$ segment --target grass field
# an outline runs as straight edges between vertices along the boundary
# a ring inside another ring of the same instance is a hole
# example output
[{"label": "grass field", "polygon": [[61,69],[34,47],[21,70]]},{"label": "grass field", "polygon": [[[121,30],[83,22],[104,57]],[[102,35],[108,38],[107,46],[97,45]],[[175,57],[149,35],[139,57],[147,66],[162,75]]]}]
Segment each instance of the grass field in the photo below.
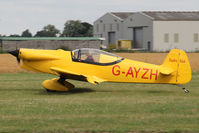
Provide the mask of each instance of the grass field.
[{"label": "grass field", "polygon": [[159,85],[110,83],[103,83],[96,86],[88,83],[75,81],[69,81],[77,85],[75,89],[67,93],[50,93],[45,91],[41,86],[42,81],[54,77],[46,74],[28,73],[21,73],[17,74],[0,74],[0,133],[4,132],[43,133],[81,132],[151,132],[156,133],[165,132],[178,133],[183,132],[194,133],[199,132],[199,74],[194,72],[192,80],[189,84],[185,85],[190,90],[190,94],[186,94],[178,87],[171,85]]}]

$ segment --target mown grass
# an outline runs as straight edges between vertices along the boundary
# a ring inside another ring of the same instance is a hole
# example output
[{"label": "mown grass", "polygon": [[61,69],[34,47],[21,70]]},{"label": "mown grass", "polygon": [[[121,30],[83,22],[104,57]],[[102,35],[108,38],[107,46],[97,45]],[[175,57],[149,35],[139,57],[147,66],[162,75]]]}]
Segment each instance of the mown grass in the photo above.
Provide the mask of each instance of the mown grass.
[{"label": "mown grass", "polygon": [[199,74],[195,73],[193,75],[192,81],[188,84],[184,85],[190,90],[190,94],[185,94],[179,87],[172,85],[152,85],[146,84],[112,83],[103,83],[96,86],[85,82],[69,81],[76,85],[75,89],[66,93],[50,93],[45,91],[41,86],[42,80],[54,78],[51,75],[34,73],[21,73],[17,74],[0,74],[0,132],[17,132],[44,133],[81,132],[144,132],[169,132],[173,133],[188,132],[192,133],[199,132]]}]

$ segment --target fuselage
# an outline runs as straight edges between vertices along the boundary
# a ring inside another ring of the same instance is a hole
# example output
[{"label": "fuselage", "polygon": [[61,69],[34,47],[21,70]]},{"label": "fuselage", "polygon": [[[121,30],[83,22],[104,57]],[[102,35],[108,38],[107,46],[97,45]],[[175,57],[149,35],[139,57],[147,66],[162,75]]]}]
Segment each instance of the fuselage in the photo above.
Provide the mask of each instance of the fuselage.
[{"label": "fuselage", "polygon": [[[83,75],[95,76],[99,78],[103,79],[108,82],[122,82],[145,83],[159,83],[176,84],[180,84],[183,82],[179,82],[177,78],[178,78],[178,71],[171,72],[173,73],[169,75],[164,75],[160,73],[162,67],[158,65],[150,64],[132,60],[126,59],[121,59],[112,63],[106,63],[102,64],[98,63],[93,63],[85,62],[80,60],[78,61],[73,59],[71,51],[55,50],[39,50],[25,49],[21,49],[20,52],[19,57],[21,60],[21,67],[27,70],[37,71],[40,72],[52,74],[56,74],[49,68],[54,67],[55,67],[63,69]],[[75,78],[76,80],[79,78]]]}]

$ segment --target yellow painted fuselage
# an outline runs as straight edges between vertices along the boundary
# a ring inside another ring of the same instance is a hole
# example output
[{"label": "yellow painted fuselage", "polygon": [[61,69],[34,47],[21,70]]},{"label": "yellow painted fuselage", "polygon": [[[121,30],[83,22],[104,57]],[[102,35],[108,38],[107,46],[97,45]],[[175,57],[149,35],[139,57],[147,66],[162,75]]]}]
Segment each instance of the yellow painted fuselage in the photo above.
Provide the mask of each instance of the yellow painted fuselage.
[{"label": "yellow painted fuselage", "polygon": [[[191,70],[188,59],[184,51],[175,49],[169,54],[162,65],[155,65],[127,59],[122,59],[121,61],[104,65],[105,64],[95,64],[73,60],[71,51],[55,50],[42,50],[24,49],[20,49],[19,57],[21,60],[21,67],[28,70],[36,71],[46,73],[55,74],[59,76],[63,73],[65,77],[71,79],[80,80],[84,79],[84,80],[92,83],[99,82],[121,82],[144,83],[154,83],[175,84],[185,84],[191,80]],[[58,68],[58,73],[52,70],[54,68]],[[84,78],[80,78],[83,76]]]}]

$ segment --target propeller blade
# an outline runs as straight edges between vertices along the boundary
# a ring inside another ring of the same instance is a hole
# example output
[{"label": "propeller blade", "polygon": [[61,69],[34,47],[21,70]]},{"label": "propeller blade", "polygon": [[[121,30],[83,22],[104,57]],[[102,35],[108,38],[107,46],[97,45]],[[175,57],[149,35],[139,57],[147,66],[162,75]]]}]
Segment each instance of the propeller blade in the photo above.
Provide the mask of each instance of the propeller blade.
[{"label": "propeller blade", "polygon": [[19,50],[13,50],[15,51],[10,51],[9,53],[16,57],[18,62],[19,64],[20,62],[20,58],[18,57],[19,55]]}]

